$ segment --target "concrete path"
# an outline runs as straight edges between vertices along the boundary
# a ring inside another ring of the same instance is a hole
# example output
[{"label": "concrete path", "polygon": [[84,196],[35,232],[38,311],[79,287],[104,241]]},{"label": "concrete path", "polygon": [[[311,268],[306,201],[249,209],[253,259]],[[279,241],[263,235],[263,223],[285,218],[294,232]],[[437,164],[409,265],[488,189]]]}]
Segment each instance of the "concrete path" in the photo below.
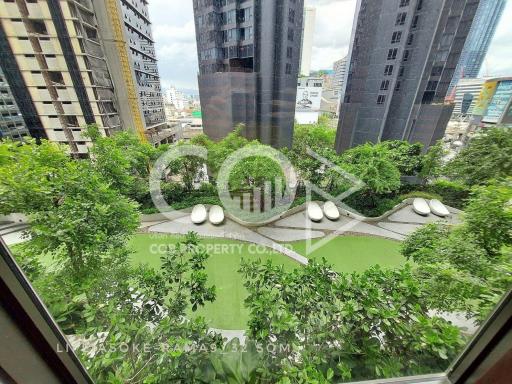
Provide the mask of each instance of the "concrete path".
[{"label": "concrete path", "polygon": [[260,234],[269,238],[275,241],[284,242],[288,242],[304,240],[315,238],[320,238],[325,236],[325,233],[320,231],[314,231],[306,229],[291,229],[283,228],[265,227],[261,227],[257,229]]},{"label": "concrete path", "polygon": [[384,229],[372,224],[345,217],[341,217],[336,221],[332,221],[326,218],[319,222],[313,222],[307,217],[305,212],[303,211],[280,220],[273,224],[278,227],[299,228],[305,228],[309,227],[314,230],[324,230],[333,231],[341,235],[344,233],[359,233],[399,240],[404,240],[403,236],[394,232]]},{"label": "concrete path", "polygon": [[209,223],[205,223],[200,225],[196,225],[192,223],[189,216],[185,216],[177,219],[152,226],[148,228],[148,232],[159,233],[186,234],[191,231],[198,233],[198,235],[206,237],[217,237],[238,240],[253,243],[267,247],[283,254],[304,265],[308,264],[308,259],[298,253],[276,243],[272,240],[228,219],[221,225],[215,226]]},{"label": "concrete path", "polygon": [[421,227],[421,225],[412,224],[387,222],[379,222],[377,225],[380,227],[390,231],[392,231],[402,235],[408,235],[412,233],[417,229]]},{"label": "concrete path", "polygon": [[449,224],[456,224],[460,223],[459,215],[457,213],[453,213],[448,217],[443,219],[430,213],[428,216],[422,216],[415,213],[411,205],[410,205],[403,208],[389,216],[387,220],[391,221],[404,223],[408,223],[425,224],[435,222],[445,222]]}]

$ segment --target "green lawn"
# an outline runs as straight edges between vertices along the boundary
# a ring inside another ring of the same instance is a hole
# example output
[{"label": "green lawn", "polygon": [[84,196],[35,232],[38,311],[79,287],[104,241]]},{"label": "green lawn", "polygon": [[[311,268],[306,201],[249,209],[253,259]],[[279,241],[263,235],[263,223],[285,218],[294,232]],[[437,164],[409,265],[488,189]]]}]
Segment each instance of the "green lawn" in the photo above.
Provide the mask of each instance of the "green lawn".
[{"label": "green lawn", "polygon": [[[207,246],[211,256],[208,262],[207,271],[211,283],[215,285],[217,290],[217,298],[215,302],[204,307],[196,312],[209,320],[212,327],[223,329],[244,329],[249,315],[243,304],[246,293],[241,277],[238,271],[241,259],[259,258],[263,260],[270,260],[283,265],[288,271],[301,265],[283,255],[251,244],[225,239],[204,239],[202,243]],[[362,236],[345,236],[336,238],[307,257],[325,257],[333,266],[336,271],[343,272],[363,271],[370,266],[378,264],[384,267],[392,267],[402,265],[405,261],[399,253],[399,242],[379,238]],[[176,243],[181,237],[173,235],[149,234],[138,234],[132,239],[131,244],[135,252],[132,257],[134,263],[146,263],[157,268],[160,264],[159,256],[165,251],[165,245]],[[306,255],[306,241],[293,243],[293,248],[299,253]]]}]

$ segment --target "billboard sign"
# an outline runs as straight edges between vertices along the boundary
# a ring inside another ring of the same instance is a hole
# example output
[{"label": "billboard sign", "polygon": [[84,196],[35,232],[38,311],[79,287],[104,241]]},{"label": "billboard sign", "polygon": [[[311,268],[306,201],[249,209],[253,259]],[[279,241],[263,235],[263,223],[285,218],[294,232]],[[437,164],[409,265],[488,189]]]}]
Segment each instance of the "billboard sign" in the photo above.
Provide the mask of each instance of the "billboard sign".
[{"label": "billboard sign", "polygon": [[488,106],[496,90],[497,85],[497,81],[488,81],[483,84],[483,86],[479,96],[476,101],[473,111],[473,116],[484,116]]},{"label": "billboard sign", "polygon": [[499,82],[495,93],[492,99],[487,108],[487,110],[482,121],[488,123],[499,123],[501,120],[509,104],[512,97],[512,80],[508,80]]},{"label": "billboard sign", "polygon": [[296,111],[301,112],[319,112],[321,104],[322,92],[322,87],[312,87],[300,86],[297,88]]}]

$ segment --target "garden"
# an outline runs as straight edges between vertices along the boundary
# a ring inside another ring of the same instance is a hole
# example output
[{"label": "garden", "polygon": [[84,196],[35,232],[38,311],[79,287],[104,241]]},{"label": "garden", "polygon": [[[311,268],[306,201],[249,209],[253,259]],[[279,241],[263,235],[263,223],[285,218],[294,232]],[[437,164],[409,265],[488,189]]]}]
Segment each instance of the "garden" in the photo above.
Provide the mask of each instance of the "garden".
[{"label": "garden", "polygon": [[[342,236],[311,254],[308,265],[299,265],[279,253],[269,251],[255,257],[250,244],[224,239],[201,238],[192,232],[182,236],[141,233],[140,213],[154,211],[147,180],[157,159],[169,148],[141,144],[135,136],[126,132],[103,138],[93,125],[87,129],[92,142],[90,159],[71,159],[65,148],[51,142],[0,142],[0,214],[23,213],[29,218],[28,240],[13,249],[17,261],[64,332],[90,344],[104,346],[94,352],[79,347],[79,355],[97,382],[114,383],[204,382],[269,383],[334,382],[430,373],[444,370],[465,344],[468,336],[438,313],[460,313],[481,324],[500,298],[512,287],[511,247],[512,243],[511,176],[512,135],[510,129],[496,128],[480,133],[450,161],[446,161],[441,143],[425,151],[420,146],[399,141],[361,145],[338,155],[332,150],[335,131],[321,125],[296,127],[294,145],[281,150],[291,161],[300,178],[295,205],[303,202],[308,181],[333,195],[348,190],[347,180],[323,166],[321,161],[308,155],[309,149],[365,182],[364,188],[349,197],[346,204],[367,216],[378,216],[406,197],[435,197],[452,207],[464,209],[463,222],[425,224],[399,242],[370,236]],[[175,209],[187,208],[199,203],[220,204],[214,192],[219,169],[224,160],[238,149],[262,144],[243,138],[240,127],[218,143],[199,135],[192,143],[208,149],[208,159],[182,158],[171,163],[161,181],[163,195]],[[264,185],[282,173],[273,161],[255,156],[234,168],[228,182],[233,193]],[[228,342],[211,328],[246,330],[243,350],[238,339]],[[126,354],[116,347],[121,344],[132,346],[165,344],[170,348]],[[304,241],[290,244],[294,251],[305,255]],[[206,161],[209,183],[201,173]]]}]

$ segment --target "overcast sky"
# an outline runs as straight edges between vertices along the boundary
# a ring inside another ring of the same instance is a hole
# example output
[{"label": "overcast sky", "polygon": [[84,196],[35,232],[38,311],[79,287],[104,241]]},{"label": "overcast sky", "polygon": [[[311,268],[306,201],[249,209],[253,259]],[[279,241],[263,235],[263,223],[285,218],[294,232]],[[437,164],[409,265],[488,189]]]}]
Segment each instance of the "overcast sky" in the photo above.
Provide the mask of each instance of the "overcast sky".
[{"label": "overcast sky", "polygon": [[[152,22],[160,73],[163,87],[166,88],[173,85],[179,88],[190,89],[197,89],[197,73],[198,67],[192,4],[192,0],[149,0],[149,9]],[[317,13],[313,51],[312,66],[314,70],[332,68],[333,62],[341,58],[348,53],[351,31],[355,8],[356,0],[305,0],[306,5],[316,7]],[[482,75],[512,75],[512,22],[512,1],[509,0],[482,69]]]}]

